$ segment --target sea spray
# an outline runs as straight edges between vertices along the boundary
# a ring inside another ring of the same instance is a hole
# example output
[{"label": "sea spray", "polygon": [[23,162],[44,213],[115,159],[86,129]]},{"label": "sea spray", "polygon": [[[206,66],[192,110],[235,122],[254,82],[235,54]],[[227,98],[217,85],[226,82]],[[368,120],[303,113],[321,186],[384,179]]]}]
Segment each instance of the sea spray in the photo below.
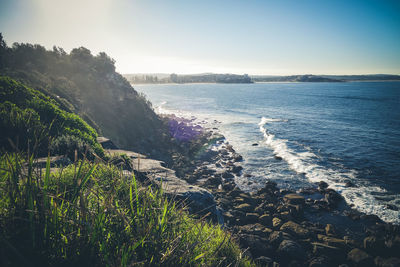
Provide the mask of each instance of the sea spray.
[{"label": "sea spray", "polygon": [[[364,181],[360,179],[356,179],[358,173],[354,170],[335,170],[331,168],[326,168],[317,164],[316,162],[319,156],[312,152],[311,148],[303,146],[307,151],[301,152],[297,152],[288,147],[289,140],[276,138],[275,135],[269,132],[266,127],[267,123],[284,122],[288,120],[262,117],[258,125],[260,130],[263,134],[266,145],[272,149],[274,154],[286,161],[290,169],[303,176],[313,183],[321,181],[327,182],[330,188],[334,189],[342,195],[348,204],[352,204],[354,208],[367,214],[374,214],[378,216],[383,220],[387,222],[400,223],[400,211],[391,210],[387,208],[387,204],[376,199],[375,195],[380,194],[388,195],[387,191],[379,186],[371,185],[368,181]],[[357,187],[346,187],[346,181],[357,182]],[[400,195],[391,196],[393,203],[400,203]]]}]

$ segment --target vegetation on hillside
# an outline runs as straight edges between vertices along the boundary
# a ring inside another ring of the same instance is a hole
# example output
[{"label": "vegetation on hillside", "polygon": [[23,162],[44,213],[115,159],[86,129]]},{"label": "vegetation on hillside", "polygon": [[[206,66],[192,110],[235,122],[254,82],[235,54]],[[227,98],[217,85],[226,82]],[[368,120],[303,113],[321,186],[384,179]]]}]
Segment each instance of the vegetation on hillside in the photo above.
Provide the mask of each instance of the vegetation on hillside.
[{"label": "vegetation on hillside", "polygon": [[131,86],[127,80],[115,71],[114,60],[102,52],[95,56],[86,48],[82,47],[73,49],[69,54],[60,47],[55,47],[51,50],[46,50],[43,46],[23,43],[15,43],[9,48],[0,34],[0,73],[10,77],[48,95],[64,109],[76,113],[101,134],[113,140],[118,147],[133,150],[171,163],[170,150],[175,144],[168,134],[168,129],[162,119],[156,115],[151,106],[144,96],[136,92]]},{"label": "vegetation on hillside", "polygon": [[[30,148],[37,152],[39,156],[46,155],[50,147],[59,154],[68,154],[73,161],[74,150],[78,149],[79,155],[82,155],[87,149],[94,152],[100,156],[104,156],[104,152],[97,140],[97,132],[78,116],[61,108],[59,103],[40,92],[30,88],[8,77],[0,77],[0,128],[2,129],[0,133],[0,149],[11,151],[18,149],[26,151]],[[61,142],[66,139],[69,141],[64,144],[64,147],[60,147]],[[91,155],[94,153],[85,153]]]},{"label": "vegetation on hillside", "polygon": [[124,176],[121,170],[111,165],[96,164],[85,161],[80,161],[56,172],[50,172],[50,159],[42,175],[33,168],[33,156],[11,153],[6,153],[0,159],[0,266],[70,266],[74,265],[85,266],[199,266],[250,266],[250,262],[241,256],[239,248],[231,239],[229,234],[203,220],[194,220],[183,208],[178,208],[174,202],[166,198],[160,190],[139,183],[134,176]]}]

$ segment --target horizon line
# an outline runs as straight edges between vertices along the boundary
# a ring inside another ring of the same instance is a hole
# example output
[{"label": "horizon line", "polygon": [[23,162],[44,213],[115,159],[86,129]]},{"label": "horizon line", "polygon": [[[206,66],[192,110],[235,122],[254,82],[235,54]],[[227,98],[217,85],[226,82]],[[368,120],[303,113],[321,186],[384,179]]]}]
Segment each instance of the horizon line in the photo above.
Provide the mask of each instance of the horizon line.
[{"label": "horizon line", "polygon": [[240,75],[259,76],[270,76],[274,77],[289,76],[310,75],[315,76],[362,76],[383,75],[389,75],[400,76],[400,73],[395,74],[393,73],[375,73],[353,74],[315,74],[311,73],[301,74],[257,74],[242,73],[224,72],[209,72],[189,73],[167,72],[139,72],[123,73],[121,72],[122,75],[150,75],[148,74],[157,75],[169,75],[173,74],[180,75],[196,75],[217,74],[223,74]]}]

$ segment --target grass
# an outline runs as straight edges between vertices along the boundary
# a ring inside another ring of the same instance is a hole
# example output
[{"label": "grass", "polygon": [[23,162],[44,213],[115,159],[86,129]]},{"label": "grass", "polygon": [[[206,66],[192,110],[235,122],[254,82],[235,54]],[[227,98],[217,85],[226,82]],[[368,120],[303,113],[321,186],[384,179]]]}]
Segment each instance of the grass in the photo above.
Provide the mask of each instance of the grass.
[{"label": "grass", "polygon": [[14,153],[7,153],[0,157],[0,266],[69,266],[73,265],[104,266],[252,266],[251,262],[242,256],[240,249],[232,240],[230,234],[204,220],[194,219],[183,209],[177,207],[176,203],[166,197],[160,189],[145,185],[136,180],[134,175],[126,176],[117,167],[103,163],[93,163],[86,160],[81,160],[55,172],[51,172],[49,159],[45,170],[35,169],[33,156]]}]

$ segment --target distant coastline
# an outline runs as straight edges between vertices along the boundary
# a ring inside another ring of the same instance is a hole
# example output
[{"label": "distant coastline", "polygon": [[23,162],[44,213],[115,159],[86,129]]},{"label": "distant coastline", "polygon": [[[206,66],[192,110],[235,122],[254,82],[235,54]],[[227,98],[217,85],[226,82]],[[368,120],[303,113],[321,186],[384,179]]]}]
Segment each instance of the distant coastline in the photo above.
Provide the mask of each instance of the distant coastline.
[{"label": "distant coastline", "polygon": [[233,74],[215,74],[211,73],[197,74],[187,74],[183,75],[171,74],[159,74],[126,74],[122,75],[132,84],[189,84],[187,83],[196,84],[237,84],[246,83],[244,84],[253,83],[287,83],[310,82],[379,82],[400,81],[400,75],[384,74],[352,75],[314,75],[310,74],[302,75],[278,76],[266,75],[251,75],[245,74],[241,75]]}]

